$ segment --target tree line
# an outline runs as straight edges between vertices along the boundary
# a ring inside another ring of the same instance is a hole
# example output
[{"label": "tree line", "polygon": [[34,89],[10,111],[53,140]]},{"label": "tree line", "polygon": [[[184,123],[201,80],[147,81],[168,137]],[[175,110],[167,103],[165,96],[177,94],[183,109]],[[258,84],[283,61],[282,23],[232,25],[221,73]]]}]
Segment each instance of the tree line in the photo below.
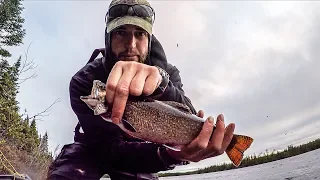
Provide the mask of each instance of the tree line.
[{"label": "tree line", "polygon": [[[38,114],[32,115],[28,114],[27,109],[20,113],[20,106],[17,100],[17,95],[19,92],[20,85],[27,80],[35,77],[35,74],[25,78],[22,77],[25,73],[35,68],[33,61],[29,61],[26,53],[24,59],[21,55],[17,60],[10,64],[10,59],[12,55],[7,48],[23,44],[23,39],[27,31],[23,27],[24,20],[21,15],[23,8],[21,0],[1,0],[0,3],[0,174],[24,173],[29,175],[33,179],[44,179],[47,167],[52,162],[53,158],[52,154],[48,149],[48,136],[47,132],[41,136],[37,130],[37,121],[44,116],[51,106]],[[30,94],[31,98],[35,94]]]},{"label": "tree line", "polygon": [[265,163],[283,159],[304,153],[320,148],[320,139],[316,139],[316,140],[309,142],[308,143],[296,146],[290,145],[285,149],[282,151],[275,151],[275,150],[270,153],[267,149],[264,154],[258,155],[254,154],[249,156],[244,157],[243,161],[239,167],[235,167],[230,163],[224,163],[217,165],[215,165],[197,170],[188,172],[180,173],[181,172],[173,173],[159,173],[159,176],[163,177],[168,176],[188,175],[195,174],[199,174],[213,172],[221,171],[239,168],[245,167],[252,166]]}]

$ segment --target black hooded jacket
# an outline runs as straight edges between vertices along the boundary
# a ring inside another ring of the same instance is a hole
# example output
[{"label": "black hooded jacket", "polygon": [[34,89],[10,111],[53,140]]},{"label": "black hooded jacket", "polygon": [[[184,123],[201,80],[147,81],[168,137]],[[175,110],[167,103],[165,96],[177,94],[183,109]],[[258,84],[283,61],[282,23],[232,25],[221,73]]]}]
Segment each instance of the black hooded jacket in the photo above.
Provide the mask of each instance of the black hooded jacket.
[{"label": "black hooded jacket", "polygon": [[[92,111],[84,102],[80,100],[80,96],[85,96],[91,94],[91,89],[93,85],[93,80],[100,80],[105,83],[114,64],[115,63],[104,57],[95,59],[89,62],[72,77],[69,88],[70,92],[70,99],[72,108],[78,119],[84,132],[82,142],[85,142],[90,147],[92,152],[104,168],[105,166],[123,171],[134,172],[153,173],[170,169],[172,169],[171,165],[177,163],[174,159],[166,158],[168,162],[164,162],[158,157],[157,152],[159,145],[155,144],[127,139],[121,130],[117,125],[105,121],[99,116],[95,116]],[[152,65],[156,65],[162,68],[168,72],[170,76],[170,81],[164,93],[156,99],[161,100],[169,100],[179,102],[188,105],[195,115],[196,112],[189,99],[185,94],[182,88],[183,84],[182,84],[178,69],[167,62],[164,51],[159,41],[153,35],[151,43],[151,50],[147,64]]]}]

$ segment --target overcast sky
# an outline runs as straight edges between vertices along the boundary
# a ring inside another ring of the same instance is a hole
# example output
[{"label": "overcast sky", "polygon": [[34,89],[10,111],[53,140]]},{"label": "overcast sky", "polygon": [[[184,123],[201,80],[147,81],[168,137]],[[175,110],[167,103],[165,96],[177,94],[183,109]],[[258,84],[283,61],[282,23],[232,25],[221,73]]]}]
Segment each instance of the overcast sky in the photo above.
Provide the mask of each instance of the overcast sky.
[{"label": "overcast sky", "polygon": [[[220,113],[224,113],[226,123],[234,122],[236,126],[235,133],[248,135],[256,139],[245,155],[286,148],[290,144],[301,144],[320,137],[320,74],[319,70],[320,62],[316,60],[320,55],[319,47],[320,43],[320,12],[315,10],[320,8],[320,2],[284,1],[280,2],[210,1],[150,1],[156,11],[156,18],[154,33],[164,47],[168,60],[180,70],[184,88],[197,110],[203,109],[206,117],[210,115],[215,117]],[[32,72],[38,73],[37,77],[22,84],[18,98],[21,108],[26,108],[31,115],[43,110],[59,97],[61,101],[53,107],[49,115],[38,121],[38,129],[41,134],[48,130],[50,150],[54,150],[57,145],[62,146],[73,141],[73,131],[77,121],[76,117],[70,107],[68,87],[70,79],[87,61],[94,49],[104,46],[104,17],[110,1],[37,1],[25,0],[23,16],[26,20],[24,26],[27,31],[23,46],[12,48],[13,60],[25,51],[30,43],[29,57],[39,66]],[[230,162],[225,154],[217,158],[213,158],[174,169],[181,171],[205,167],[224,161]]]}]

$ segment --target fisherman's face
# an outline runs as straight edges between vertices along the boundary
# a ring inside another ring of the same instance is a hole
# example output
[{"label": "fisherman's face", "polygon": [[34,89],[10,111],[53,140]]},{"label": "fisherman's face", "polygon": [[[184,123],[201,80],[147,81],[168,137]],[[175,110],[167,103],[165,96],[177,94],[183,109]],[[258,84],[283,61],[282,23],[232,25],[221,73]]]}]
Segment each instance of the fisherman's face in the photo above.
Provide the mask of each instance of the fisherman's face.
[{"label": "fisherman's face", "polygon": [[119,60],[124,61],[129,61],[144,62],[146,58],[148,51],[148,33],[140,27],[132,25],[124,25],[114,30],[111,34],[111,47],[113,55]]}]

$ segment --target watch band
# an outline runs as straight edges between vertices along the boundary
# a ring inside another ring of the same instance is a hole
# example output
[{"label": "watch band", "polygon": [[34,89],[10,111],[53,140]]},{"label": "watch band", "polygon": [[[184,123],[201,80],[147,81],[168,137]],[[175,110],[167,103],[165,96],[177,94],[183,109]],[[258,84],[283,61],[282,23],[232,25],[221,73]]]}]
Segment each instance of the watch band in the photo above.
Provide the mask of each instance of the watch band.
[{"label": "watch band", "polygon": [[169,82],[170,76],[167,72],[158,66],[154,66],[159,70],[160,76],[161,74],[162,79],[161,83],[159,85],[152,95],[152,96],[156,96],[161,94],[164,93],[167,87]]}]

